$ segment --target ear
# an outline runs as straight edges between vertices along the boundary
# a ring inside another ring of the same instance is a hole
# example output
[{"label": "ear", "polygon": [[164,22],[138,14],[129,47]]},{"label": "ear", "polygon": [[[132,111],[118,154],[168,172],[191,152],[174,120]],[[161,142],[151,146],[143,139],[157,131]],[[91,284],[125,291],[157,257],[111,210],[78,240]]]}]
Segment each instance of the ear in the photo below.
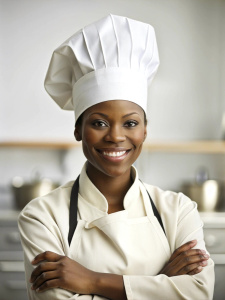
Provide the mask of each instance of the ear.
[{"label": "ear", "polygon": [[76,126],[74,132],[75,139],[78,141],[81,141],[82,140],[82,136],[80,132],[80,128],[77,127],[79,126]]},{"label": "ear", "polygon": [[146,124],[144,131],[144,142],[147,136],[147,126]]}]

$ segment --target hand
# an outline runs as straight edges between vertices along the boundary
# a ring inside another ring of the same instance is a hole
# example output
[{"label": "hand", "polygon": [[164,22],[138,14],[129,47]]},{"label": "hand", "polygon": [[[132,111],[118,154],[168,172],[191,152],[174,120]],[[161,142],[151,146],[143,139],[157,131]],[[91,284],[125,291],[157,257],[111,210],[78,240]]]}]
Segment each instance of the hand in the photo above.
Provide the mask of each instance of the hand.
[{"label": "hand", "polygon": [[205,250],[195,249],[191,249],[197,244],[197,240],[193,240],[193,241],[188,242],[176,249],[173,253],[169,261],[168,262],[159,273],[160,274],[164,274],[170,277],[172,276],[183,275],[187,274],[188,275],[194,275],[201,272],[203,267],[207,265],[207,260],[209,259],[209,255],[208,254],[207,255]]},{"label": "hand", "polygon": [[36,256],[32,262],[33,265],[39,264],[34,270],[31,275],[30,282],[34,284],[30,287],[35,291],[40,292],[53,288],[60,288],[65,289],[72,292],[80,294],[91,294],[91,284],[94,273],[90,270],[87,269],[75,261],[71,259],[66,256],[62,256],[50,251],[46,251]]}]

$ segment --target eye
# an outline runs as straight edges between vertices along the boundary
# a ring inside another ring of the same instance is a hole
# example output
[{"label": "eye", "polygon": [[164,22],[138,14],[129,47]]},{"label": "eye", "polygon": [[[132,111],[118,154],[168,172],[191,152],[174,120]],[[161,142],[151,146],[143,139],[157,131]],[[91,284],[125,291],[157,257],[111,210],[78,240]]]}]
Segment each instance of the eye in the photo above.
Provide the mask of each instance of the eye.
[{"label": "eye", "polygon": [[139,123],[137,121],[133,120],[128,120],[130,121],[125,121],[127,122],[123,125],[126,127],[136,127]]},{"label": "eye", "polygon": [[92,126],[97,127],[107,127],[107,123],[104,121],[100,120],[96,120],[92,122]]}]

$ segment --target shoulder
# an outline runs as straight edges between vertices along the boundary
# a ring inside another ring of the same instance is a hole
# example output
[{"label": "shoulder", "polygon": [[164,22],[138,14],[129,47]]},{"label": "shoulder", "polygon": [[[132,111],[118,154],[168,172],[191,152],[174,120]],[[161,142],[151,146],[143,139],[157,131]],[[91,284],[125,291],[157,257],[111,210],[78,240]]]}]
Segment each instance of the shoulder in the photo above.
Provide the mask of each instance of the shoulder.
[{"label": "shoulder", "polygon": [[173,220],[177,222],[181,221],[186,215],[192,212],[194,212],[198,214],[197,209],[197,204],[189,198],[182,193],[179,192],[179,193],[168,190],[163,190],[156,186],[151,185],[144,183],[146,184],[144,184],[150,195],[157,208],[159,211],[160,215],[166,217],[166,219],[171,218],[169,217],[173,216]]},{"label": "shoulder", "polygon": [[144,183],[145,186],[152,198],[156,205],[158,205],[162,203],[167,206],[177,207],[181,208],[187,205],[191,205],[196,206],[196,203],[182,193],[180,192],[175,192],[168,190],[164,190],[160,188],[159,187]]},{"label": "shoulder", "polygon": [[55,219],[58,215],[66,213],[68,213],[69,207],[70,198],[71,190],[73,185],[73,181],[72,181],[60,186],[46,195],[36,198],[30,201],[24,208],[21,212],[18,219],[19,221],[24,217],[33,218],[42,220],[43,218],[43,222],[48,216],[48,220],[53,219]]},{"label": "shoulder", "polygon": [[[167,238],[172,252],[178,247],[184,243],[193,239],[198,240],[202,248],[203,234],[203,229],[202,231],[203,223],[197,209],[197,204],[189,198],[182,193],[178,193],[170,191],[165,191],[157,187],[146,184],[145,185],[157,208],[162,219],[163,224],[165,229]],[[203,247],[204,250],[204,244]]]}]

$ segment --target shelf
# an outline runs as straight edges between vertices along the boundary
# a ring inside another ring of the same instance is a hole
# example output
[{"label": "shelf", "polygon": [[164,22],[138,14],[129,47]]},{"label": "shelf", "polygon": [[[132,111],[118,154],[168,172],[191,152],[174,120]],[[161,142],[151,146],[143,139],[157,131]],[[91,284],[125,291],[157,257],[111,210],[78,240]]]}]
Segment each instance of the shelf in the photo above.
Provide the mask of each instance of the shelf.
[{"label": "shelf", "polygon": [[73,142],[68,142],[50,141],[15,141],[11,142],[0,142],[0,148],[24,148],[33,148],[52,149],[65,150],[76,147],[80,147],[81,145],[81,143]]},{"label": "shelf", "polygon": [[[225,154],[225,141],[208,141],[182,141],[166,142],[150,141],[146,141],[143,146],[143,150],[150,152],[161,153],[165,152],[170,153],[192,153],[215,154]],[[12,147],[23,148],[31,148],[52,149],[67,150],[76,147],[81,147],[81,143],[68,141],[69,142],[49,141],[48,142],[42,141],[16,141],[12,142],[0,142],[0,148]]]},{"label": "shelf", "polygon": [[190,153],[221,154],[225,154],[225,142],[223,141],[196,141],[166,142],[162,142],[150,141],[146,143],[145,142],[143,149],[144,149],[150,152],[164,152],[185,153]]}]

